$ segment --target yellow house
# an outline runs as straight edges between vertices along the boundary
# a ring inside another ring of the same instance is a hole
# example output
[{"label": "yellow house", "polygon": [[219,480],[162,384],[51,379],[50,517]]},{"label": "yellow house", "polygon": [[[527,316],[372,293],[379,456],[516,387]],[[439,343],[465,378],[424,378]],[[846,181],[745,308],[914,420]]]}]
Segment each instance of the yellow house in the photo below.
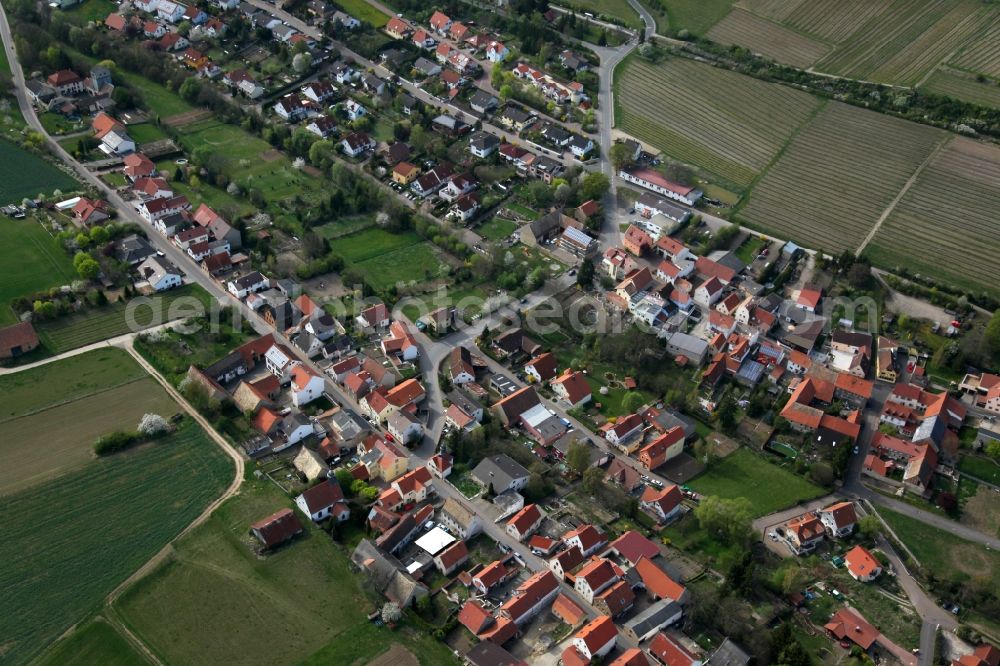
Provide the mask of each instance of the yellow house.
[{"label": "yellow house", "polygon": [[411,183],[420,175],[421,171],[419,167],[408,162],[401,162],[394,167],[392,174],[392,180],[399,185],[407,186]]}]

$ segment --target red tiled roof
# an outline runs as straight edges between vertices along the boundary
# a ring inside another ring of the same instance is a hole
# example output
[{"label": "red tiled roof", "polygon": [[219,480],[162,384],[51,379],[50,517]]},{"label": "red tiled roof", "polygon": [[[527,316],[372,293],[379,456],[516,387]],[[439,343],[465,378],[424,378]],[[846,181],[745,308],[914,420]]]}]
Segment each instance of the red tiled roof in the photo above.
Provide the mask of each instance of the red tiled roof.
[{"label": "red tiled roof", "polygon": [[857,577],[867,577],[880,568],[880,564],[868,550],[859,545],[849,551],[845,556],[845,562],[849,571]]},{"label": "red tiled roof", "polygon": [[686,590],[684,586],[674,580],[664,571],[652,561],[644,557],[636,563],[635,567],[648,591],[660,598],[678,601],[682,598]]},{"label": "red tiled roof", "polygon": [[623,534],[617,539],[611,543],[611,547],[619,553],[619,555],[634,565],[641,557],[652,558],[659,554],[659,547],[654,543],[637,531],[629,530]]},{"label": "red tiled roof", "polygon": [[541,512],[536,504],[530,504],[526,506],[507,522],[507,526],[513,526],[519,534],[522,534],[538,521],[542,516]]},{"label": "red tiled roof", "polygon": [[567,369],[562,375],[553,381],[553,385],[560,385],[565,389],[568,401],[573,404],[576,404],[591,394],[590,386],[582,372],[577,371],[575,372]]},{"label": "red tiled roof", "polygon": [[568,541],[574,537],[578,537],[584,551],[586,551],[596,547],[600,544],[606,542],[605,536],[592,525],[588,524],[566,533],[562,537],[563,541]]},{"label": "red tiled roof", "polygon": [[553,602],[552,611],[555,615],[571,626],[575,626],[587,616],[585,611],[578,605],[563,593],[560,593]]},{"label": "red tiled roof", "polygon": [[269,548],[288,540],[303,529],[296,514],[290,509],[284,508],[261,520],[251,524],[251,529],[259,532],[265,546]]},{"label": "red tiled roof", "polygon": [[666,666],[690,666],[700,660],[686,649],[667,635],[659,632],[652,640],[648,648],[649,652],[663,664]]},{"label": "red tiled roof", "polygon": [[441,562],[445,569],[449,569],[455,566],[463,560],[467,558],[469,554],[465,541],[459,540],[437,555],[437,557]]},{"label": "red tiled roof", "polygon": [[601,616],[586,624],[573,638],[582,640],[589,650],[593,654],[609,642],[618,636],[618,630],[611,618],[607,616]]},{"label": "red tiled roof", "polygon": [[474,580],[478,580],[488,589],[500,582],[507,574],[507,569],[503,561],[497,560],[484,567],[481,571],[474,575]]},{"label": "red tiled roof", "polygon": [[851,608],[840,608],[825,626],[828,631],[837,638],[850,640],[865,650],[869,649],[881,634],[860,615]]},{"label": "red tiled roof", "polygon": [[0,328],[0,349],[4,350],[9,353],[10,350],[19,347],[24,351],[38,346],[39,340],[31,322],[22,322],[4,328]]},{"label": "red tiled roof", "polygon": [[458,616],[458,621],[476,636],[495,621],[493,617],[478,601],[472,600],[468,600],[462,607]]},{"label": "red tiled roof", "polygon": [[640,648],[630,648],[623,653],[609,664],[609,666],[649,666],[649,661]]}]

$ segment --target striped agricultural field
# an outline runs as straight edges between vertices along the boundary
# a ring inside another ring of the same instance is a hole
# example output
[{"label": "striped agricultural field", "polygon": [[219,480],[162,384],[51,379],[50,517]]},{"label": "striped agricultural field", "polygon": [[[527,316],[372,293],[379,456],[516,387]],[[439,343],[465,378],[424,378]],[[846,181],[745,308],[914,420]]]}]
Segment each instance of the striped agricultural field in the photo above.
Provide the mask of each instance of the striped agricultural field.
[{"label": "striped agricultural field", "polygon": [[626,132],[656,147],[675,159],[691,164],[740,187],[746,187],[786,144],[789,138],[818,108],[820,101],[809,94],[682,58],[671,58],[659,64],[653,64],[639,58],[632,58],[616,75],[616,125]]},{"label": "striped agricultural field", "polygon": [[972,40],[954,57],[948,62],[956,67],[981,74],[989,77],[1000,78],[1000,16],[997,16],[976,38]]},{"label": "striped agricultural field", "polygon": [[917,83],[922,77],[974,35],[990,8],[974,0],[896,0],[891,7],[873,17],[829,55],[816,64],[816,70],[853,78],[907,85]]},{"label": "striped agricultural field", "polygon": [[1000,226],[997,222],[997,212],[1000,208],[1000,147],[956,136],[926,167],[880,228],[871,243],[874,256],[887,266],[904,265],[916,272],[938,276],[971,289],[1000,292]]},{"label": "striped agricultural field", "polygon": [[979,82],[973,74],[957,71],[946,67],[934,72],[920,89],[925,92],[941,95],[983,106],[1000,109],[1000,85],[992,81]]},{"label": "striped agricultural field", "polygon": [[746,10],[761,17],[778,22],[783,22],[799,7],[804,4],[811,4],[803,0],[740,0],[735,6]]},{"label": "striped agricultural field", "polygon": [[832,47],[822,42],[803,35],[795,31],[739,8],[735,8],[707,33],[707,37],[722,44],[736,44],[769,58],[801,68],[807,68],[828,53]]},{"label": "striped agricultural field", "polygon": [[785,151],[754,188],[740,216],[748,224],[812,248],[838,253],[844,250],[856,250],[880,216],[898,194],[911,176],[946,135],[943,131],[831,101],[793,140]]},{"label": "striped agricultural field", "polygon": [[789,26],[833,43],[840,43],[846,40],[870,20],[879,15],[893,4],[893,0],[811,0],[797,4],[782,21]]}]

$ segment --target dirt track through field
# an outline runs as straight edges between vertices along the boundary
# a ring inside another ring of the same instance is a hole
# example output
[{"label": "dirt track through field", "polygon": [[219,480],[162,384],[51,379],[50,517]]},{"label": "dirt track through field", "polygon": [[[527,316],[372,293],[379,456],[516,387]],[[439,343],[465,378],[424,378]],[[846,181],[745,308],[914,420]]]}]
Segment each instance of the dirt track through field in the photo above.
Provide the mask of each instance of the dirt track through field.
[{"label": "dirt track through field", "polygon": [[212,117],[212,112],[206,109],[197,109],[192,111],[187,112],[171,116],[162,121],[167,125],[173,127],[177,127],[192,123]]},{"label": "dirt track through field", "polygon": [[147,562],[124,581],[108,595],[107,604],[112,605],[123,592],[135,582],[154,570],[173,550],[172,544],[206,521],[211,514],[225,501],[238,493],[244,479],[245,462],[242,456],[220,435],[216,432],[209,422],[186,401],[163,376],[135,350],[130,339],[125,348],[145,370],[160,383],[163,387],[206,432],[222,451],[234,461],[236,468],[236,474],[231,484],[221,496],[207,506],[201,514]]}]

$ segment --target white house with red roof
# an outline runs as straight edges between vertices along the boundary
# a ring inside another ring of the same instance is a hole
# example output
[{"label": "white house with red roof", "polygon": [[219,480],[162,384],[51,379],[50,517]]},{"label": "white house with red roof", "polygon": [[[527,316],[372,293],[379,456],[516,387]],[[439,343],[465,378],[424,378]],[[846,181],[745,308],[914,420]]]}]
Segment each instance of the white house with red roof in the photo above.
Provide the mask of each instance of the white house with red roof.
[{"label": "white house with red roof", "polygon": [[657,489],[647,485],[640,499],[640,507],[654,515],[660,523],[665,523],[674,518],[679,514],[683,497],[681,490],[678,486],[672,484],[662,489]]},{"label": "white house with red roof", "polygon": [[431,17],[429,23],[432,29],[442,36],[446,36],[453,23],[452,19],[440,11],[435,11]]},{"label": "white house with red roof", "polygon": [[649,169],[635,169],[631,170],[621,169],[618,173],[619,178],[627,182],[634,184],[690,206],[694,206],[702,197],[703,192],[695,187],[682,185],[670,181],[660,173]]},{"label": "white house with red roof", "polygon": [[575,575],[574,588],[587,602],[593,604],[596,596],[622,578],[623,574],[622,570],[608,559],[595,557],[585,564]]},{"label": "white house with red roof", "polygon": [[605,439],[610,443],[624,450],[626,443],[638,435],[643,430],[643,421],[640,415],[636,414],[629,414],[629,415],[621,417],[604,433]]},{"label": "white house with red roof", "polygon": [[848,535],[852,533],[857,522],[857,515],[853,502],[847,501],[843,501],[834,504],[819,511],[818,514],[823,525],[832,538],[839,538]]},{"label": "white house with red roof", "polygon": [[593,525],[587,524],[566,533],[562,537],[562,541],[569,547],[576,547],[580,549],[584,556],[588,556],[596,552],[607,544],[607,538],[598,530]]},{"label": "white house with red roof", "polygon": [[350,516],[350,510],[344,498],[343,490],[335,479],[327,479],[319,484],[305,491],[297,497],[295,501],[300,510],[312,520],[318,523],[332,516],[336,522],[345,522]]},{"label": "white house with red roof", "polygon": [[654,659],[666,666],[701,666],[703,661],[673,638],[661,632],[654,636],[647,649]]},{"label": "white house with red roof", "polygon": [[881,574],[882,568],[877,559],[866,549],[858,544],[845,555],[845,562],[847,570],[852,577],[860,582],[871,582]]},{"label": "white house with red roof", "polygon": [[511,518],[506,525],[506,529],[507,533],[519,541],[524,541],[533,534],[541,525],[544,520],[545,516],[537,504],[529,504]]},{"label": "white house with red roof", "polygon": [[299,364],[294,367],[291,372],[291,377],[292,383],[290,388],[292,396],[292,402],[297,407],[303,406],[317,399],[323,394],[324,388],[324,381],[322,377],[303,365]]},{"label": "white house with red roof", "polygon": [[[618,630],[614,622],[610,617],[602,615],[588,623],[574,636],[571,647],[567,648],[567,652],[571,650],[578,652],[583,659],[583,664],[589,664],[594,660],[605,656],[613,650],[617,642]],[[563,664],[568,662],[564,651]]]},{"label": "white house with red roof", "polygon": [[569,404],[573,408],[579,407],[589,402],[592,396],[590,386],[582,372],[567,368],[560,376],[552,380],[551,385],[553,392],[561,399]]}]

